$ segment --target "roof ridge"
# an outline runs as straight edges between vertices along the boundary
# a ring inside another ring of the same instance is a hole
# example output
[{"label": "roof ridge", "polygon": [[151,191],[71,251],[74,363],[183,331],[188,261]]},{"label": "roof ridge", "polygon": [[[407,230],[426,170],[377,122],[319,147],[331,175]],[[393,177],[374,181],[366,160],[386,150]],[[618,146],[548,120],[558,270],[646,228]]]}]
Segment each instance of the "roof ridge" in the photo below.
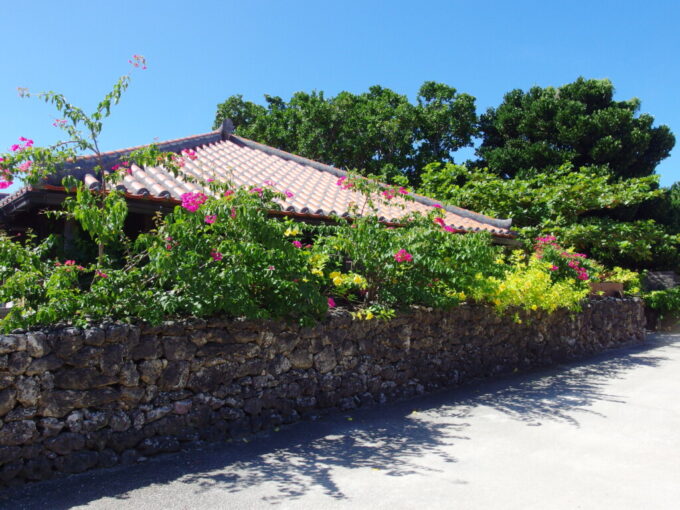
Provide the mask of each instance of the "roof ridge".
[{"label": "roof ridge", "polygon": [[[209,141],[219,141],[220,139],[221,131],[219,130],[209,132],[165,141],[157,143],[149,143],[111,151],[102,152],[99,156],[107,158],[113,156],[132,152],[139,149],[147,147],[151,145],[155,145],[160,149],[168,146],[203,138],[216,138]],[[99,157],[95,154],[87,154],[89,155],[77,156],[76,161],[93,159]],[[199,145],[197,144],[192,144],[192,146]]]},{"label": "roof ridge", "polygon": [[[345,177],[350,176],[348,172],[339,168],[316,161],[269,146],[231,133],[228,138],[239,142],[251,148],[262,151],[268,154],[276,156],[302,164],[310,166],[321,171],[325,171],[339,177]],[[463,208],[447,204],[441,206],[446,210],[455,214],[500,228],[509,229],[512,224],[512,219],[503,219],[495,218]],[[418,194],[410,193],[414,200],[425,205],[433,206],[440,203],[438,201]]]}]

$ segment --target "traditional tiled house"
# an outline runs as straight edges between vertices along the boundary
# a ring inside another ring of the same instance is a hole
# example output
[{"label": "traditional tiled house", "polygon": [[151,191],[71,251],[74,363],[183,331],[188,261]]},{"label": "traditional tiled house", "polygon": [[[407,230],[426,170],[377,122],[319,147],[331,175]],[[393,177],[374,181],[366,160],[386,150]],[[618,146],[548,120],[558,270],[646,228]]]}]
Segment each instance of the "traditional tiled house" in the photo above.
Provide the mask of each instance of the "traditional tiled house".
[{"label": "traditional tiled house", "polygon": [[[285,152],[235,135],[228,120],[219,131],[158,143],[159,150],[179,153],[187,148],[196,152],[196,159],[186,161],[183,172],[201,180],[230,181],[238,186],[261,186],[264,182],[273,183],[279,191],[290,190],[294,196],[281,205],[283,210],[271,214],[291,216],[301,221],[314,222],[332,221],[339,216],[347,216],[352,203],[360,203],[363,197],[357,192],[337,186],[337,180],[348,174],[340,169]],[[60,180],[67,173],[82,181],[93,190],[102,186],[94,169],[99,160],[89,155],[78,160],[40,186],[24,188],[0,200],[0,227],[14,233],[32,227],[39,235],[55,231],[56,226],[36,214],[41,210],[58,207],[66,195]],[[117,188],[125,192],[129,207],[128,229],[132,232],[151,228],[153,213],[171,211],[185,192],[206,191],[198,185],[175,176],[161,167],[139,167],[133,164],[131,173],[117,182]],[[462,232],[485,230],[491,232],[499,243],[505,243],[512,239],[511,220],[497,219],[454,206],[445,206],[442,210],[445,222]],[[427,197],[413,195],[414,201],[403,201],[399,207],[400,198],[379,206],[379,216],[386,221],[392,221],[409,212],[419,211],[427,214],[437,202]],[[135,147],[102,154],[102,168],[110,168]]]}]

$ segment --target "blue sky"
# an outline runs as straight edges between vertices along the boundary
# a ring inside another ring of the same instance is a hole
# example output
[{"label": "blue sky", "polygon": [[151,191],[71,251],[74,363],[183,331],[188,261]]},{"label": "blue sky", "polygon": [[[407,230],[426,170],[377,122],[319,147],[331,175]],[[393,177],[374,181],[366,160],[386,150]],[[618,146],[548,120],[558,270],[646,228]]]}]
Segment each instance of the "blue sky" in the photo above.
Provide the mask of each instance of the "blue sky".
[{"label": "blue sky", "polygon": [[[41,0],[28,3],[5,3],[2,10],[0,92],[0,146],[4,151],[22,135],[42,145],[56,141],[59,132],[50,125],[56,115],[50,106],[16,96],[16,86],[63,92],[75,104],[90,110],[127,69],[127,59],[135,52],[147,57],[150,69],[136,74],[129,90],[104,127],[102,149],[109,150],[210,131],[217,104],[232,94],[242,93],[247,100],[261,101],[264,93],[288,98],[294,91],[318,89],[333,95],[342,90],[360,92],[377,83],[413,97],[424,80],[442,81],[476,97],[479,112],[498,104],[509,89],[565,84],[580,76],[611,79],[617,88],[617,99],[641,98],[643,112],[648,112],[680,136],[680,29],[680,3],[674,0],[545,2],[541,1],[346,1],[340,2],[260,0],[185,2],[171,0],[102,2],[62,0],[58,2]],[[658,167],[664,186],[680,179],[680,149]]]}]

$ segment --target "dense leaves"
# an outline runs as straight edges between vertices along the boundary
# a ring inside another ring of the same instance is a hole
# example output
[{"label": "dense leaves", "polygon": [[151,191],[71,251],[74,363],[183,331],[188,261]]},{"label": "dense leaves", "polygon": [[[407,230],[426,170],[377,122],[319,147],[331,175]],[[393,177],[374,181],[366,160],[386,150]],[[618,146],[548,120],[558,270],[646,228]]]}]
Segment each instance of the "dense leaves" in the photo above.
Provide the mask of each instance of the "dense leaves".
[{"label": "dense leaves", "polygon": [[472,138],[476,132],[476,115],[473,97],[444,84],[426,81],[419,90],[416,103],[412,104],[407,97],[382,86],[372,86],[368,92],[357,94],[342,92],[333,97],[326,97],[323,92],[296,92],[288,102],[279,97],[265,96],[266,107],[246,100],[240,95],[231,96],[218,106],[215,122],[215,128],[228,117],[234,122],[237,134],[287,151],[342,168],[355,169],[364,174],[380,175],[398,181],[405,176],[416,181],[420,168],[431,161],[452,161],[452,153],[459,148],[472,145]]},{"label": "dense leaves", "polygon": [[550,173],[523,172],[512,178],[504,178],[486,169],[476,169],[450,164],[431,164],[426,167],[422,177],[421,192],[491,216],[513,218],[513,227],[524,234],[523,238],[528,242],[540,235],[555,235],[568,245],[589,254],[609,265],[621,265],[634,268],[656,267],[663,268],[675,268],[680,262],[680,236],[653,220],[620,221],[607,215],[624,208],[634,207],[647,201],[666,196],[664,191],[657,188],[658,176],[651,176],[618,180],[604,167],[584,167],[576,169],[570,164],[563,165]]},{"label": "dense leaves", "polygon": [[548,87],[533,87],[527,92],[517,89],[507,93],[499,106],[488,110],[480,118],[482,141],[478,153],[482,159],[481,164],[504,176],[515,176],[519,171],[532,169],[547,173],[565,163],[572,163],[575,168],[593,165],[607,165],[615,176],[625,178],[651,175],[658,163],[668,156],[676,141],[668,126],[653,126],[654,117],[647,114],[638,115],[640,100],[613,101],[614,87],[610,81],[579,78],[574,82],[558,88]]}]

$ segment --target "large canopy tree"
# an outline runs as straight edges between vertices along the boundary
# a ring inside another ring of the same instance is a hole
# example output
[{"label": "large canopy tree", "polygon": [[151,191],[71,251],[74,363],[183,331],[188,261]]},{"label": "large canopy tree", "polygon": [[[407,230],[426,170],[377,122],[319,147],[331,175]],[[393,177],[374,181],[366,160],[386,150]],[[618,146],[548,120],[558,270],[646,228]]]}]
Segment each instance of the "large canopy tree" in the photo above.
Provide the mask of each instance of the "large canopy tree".
[{"label": "large canopy tree", "polygon": [[453,152],[462,147],[471,146],[477,121],[474,98],[447,85],[430,81],[423,84],[413,105],[406,96],[380,86],[372,86],[366,93],[357,94],[342,92],[333,97],[326,97],[323,92],[296,92],[288,102],[279,97],[265,96],[265,107],[246,100],[240,95],[231,96],[218,106],[215,122],[215,128],[227,117],[234,122],[237,134],[313,159],[347,169],[355,169],[364,174],[380,175],[393,181],[405,177],[417,183],[419,170],[431,161],[453,162]]},{"label": "large canopy tree", "polygon": [[481,159],[481,166],[485,166],[501,175],[513,177],[520,170],[548,171],[565,163],[572,163],[575,168],[592,165],[608,165],[614,175],[625,178],[651,175],[659,162],[668,156],[676,140],[667,125],[653,126],[654,118],[647,114],[639,114],[640,101],[636,98],[626,101],[613,101],[614,87],[609,80],[581,79],[558,88],[548,87],[533,87],[526,92],[518,89],[508,92],[498,107],[489,109],[479,118],[482,143],[477,152]]}]

